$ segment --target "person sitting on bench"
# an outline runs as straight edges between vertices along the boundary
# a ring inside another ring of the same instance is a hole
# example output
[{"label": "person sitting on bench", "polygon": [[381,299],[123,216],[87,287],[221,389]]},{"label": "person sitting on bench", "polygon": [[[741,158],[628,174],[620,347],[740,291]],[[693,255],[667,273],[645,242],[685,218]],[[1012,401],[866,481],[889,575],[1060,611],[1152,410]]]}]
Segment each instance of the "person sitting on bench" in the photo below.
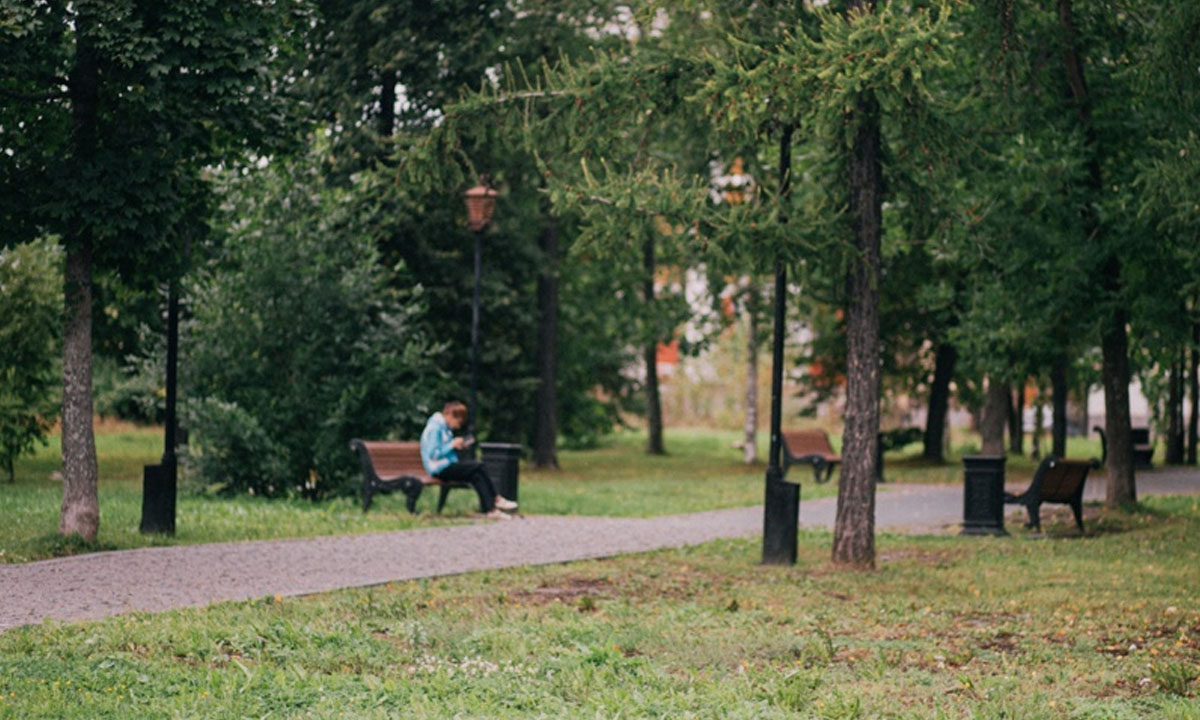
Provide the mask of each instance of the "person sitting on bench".
[{"label": "person sitting on bench", "polygon": [[445,404],[442,412],[435,413],[429,418],[421,436],[420,447],[422,463],[430,476],[448,482],[462,482],[472,485],[479,498],[481,512],[487,517],[495,519],[509,519],[507,512],[515,511],[519,505],[497,493],[494,483],[482,462],[459,462],[457,451],[469,448],[475,438],[454,437],[453,431],[460,430],[466,420],[467,408],[460,402],[452,401]]}]

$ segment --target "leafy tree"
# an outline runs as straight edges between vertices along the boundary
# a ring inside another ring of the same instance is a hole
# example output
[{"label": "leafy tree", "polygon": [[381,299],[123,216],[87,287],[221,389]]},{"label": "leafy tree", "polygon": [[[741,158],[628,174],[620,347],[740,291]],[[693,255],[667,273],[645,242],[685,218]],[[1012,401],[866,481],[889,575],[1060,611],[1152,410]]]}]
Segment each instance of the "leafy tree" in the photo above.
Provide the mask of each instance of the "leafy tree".
[{"label": "leafy tree", "polygon": [[[611,251],[630,252],[631,227],[641,218],[659,217],[676,226],[678,247],[714,258],[740,260],[757,271],[798,261],[802,251],[817,252],[819,271],[844,278],[851,325],[851,397],[835,559],[853,567],[873,564],[873,484],[879,395],[877,293],[882,186],[881,119],[894,117],[898,143],[920,131],[926,71],[945,64],[937,47],[947,32],[936,11],[907,13],[889,3],[876,15],[855,3],[848,19],[828,11],[806,12],[786,3],[756,7],[743,14],[697,2],[677,12],[653,5],[648,14],[666,13],[670,21],[661,43],[639,44],[623,52],[599,53],[591,63],[565,63],[536,77],[508,75],[502,85],[448,109],[443,127],[424,152],[442,152],[457,145],[454,139],[481,115],[492,125],[524,127],[533,145],[548,133],[571,138],[570,154],[582,160],[582,176],[547,162],[546,170],[552,202],[581,213],[585,239]],[[736,147],[779,145],[779,178],[762,203],[716,212],[707,207],[707,162],[688,166],[685,154],[662,153],[683,128],[692,146],[697,138],[719,138]],[[790,139],[797,130],[804,131],[805,164],[794,172],[813,179],[795,194],[788,193],[794,149]],[[750,17],[761,21],[762,36],[730,38],[725,31]],[[839,207],[850,207],[849,219],[828,218],[825,203],[831,199]]]},{"label": "leafy tree", "polygon": [[[502,190],[494,224],[485,235],[479,413],[481,438],[533,441],[535,463],[553,467],[560,428],[570,442],[589,442],[603,424],[611,427],[617,401],[629,396],[622,370],[626,365],[628,324],[606,324],[606,336],[588,335],[601,324],[558,322],[560,318],[602,315],[621,304],[612,294],[598,293],[598,287],[620,288],[619,275],[585,271],[568,259],[578,227],[573,216],[551,213],[542,190],[544,181],[526,146],[495,131],[462,136],[449,156],[469,170],[435,183],[394,183],[392,150],[425,135],[443,115],[443,106],[466,85],[477,89],[491,70],[506,64],[534,64],[549,56],[569,57],[611,40],[602,30],[615,9],[593,3],[529,0],[519,3],[387,3],[380,0],[322,1],[303,64],[302,92],[329,128],[331,151],[321,162],[329,176],[343,182],[354,172],[377,172],[382,180],[361,200],[361,213],[374,225],[385,266],[402,260],[423,283],[428,310],[422,321],[430,334],[449,341],[436,361],[455,382],[446,391],[464,393],[468,369],[472,234],[464,227],[461,192],[485,171]],[[592,393],[598,386],[609,399],[598,403]]]},{"label": "leafy tree", "polygon": [[[184,354],[190,400],[191,460],[203,482],[230,491],[248,491],[269,496],[296,494],[317,498],[341,490],[358,473],[347,442],[354,437],[378,437],[393,429],[411,434],[439,404],[445,382],[429,359],[439,349],[422,334],[415,320],[423,310],[420,284],[412,283],[406,294],[391,288],[392,278],[380,263],[375,238],[359,217],[354,195],[371,192],[371,187],[330,187],[309,163],[279,161],[252,175],[231,178],[224,190],[227,201],[219,219],[224,242],[212,261],[200,270],[189,293],[192,315],[184,336]],[[401,265],[391,273],[409,276]]]},{"label": "leafy tree", "polygon": [[59,398],[55,386],[58,379],[55,358],[60,340],[58,330],[62,273],[60,248],[48,238],[0,250],[0,467],[7,473],[9,482],[14,482],[14,458],[32,450],[37,443],[45,443],[45,435],[57,416]]},{"label": "leafy tree", "polygon": [[304,4],[290,2],[230,3],[216,1],[84,0],[68,3],[1,0],[0,5],[0,94],[7,99],[0,109],[0,218],[10,230],[5,243],[52,233],[59,235],[65,248],[63,360],[63,500],[58,532],[94,540],[98,531],[97,472],[92,423],[92,329],[94,280],[99,275],[118,272],[123,277],[178,274],[182,238],[196,233],[208,198],[199,170],[247,148],[262,147],[287,127],[279,76],[273,76],[269,66],[289,54],[289,30],[303,24]]}]

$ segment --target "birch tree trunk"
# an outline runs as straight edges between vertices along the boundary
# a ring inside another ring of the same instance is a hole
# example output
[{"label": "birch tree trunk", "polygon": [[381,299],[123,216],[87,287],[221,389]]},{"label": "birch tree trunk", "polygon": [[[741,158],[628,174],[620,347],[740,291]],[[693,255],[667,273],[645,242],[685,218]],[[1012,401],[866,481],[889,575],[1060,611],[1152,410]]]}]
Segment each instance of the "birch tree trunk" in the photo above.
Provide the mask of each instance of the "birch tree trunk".
[{"label": "birch tree trunk", "polygon": [[758,414],[757,402],[758,390],[758,357],[760,348],[759,327],[759,319],[762,307],[760,291],[755,281],[751,279],[746,293],[747,323],[748,338],[746,346],[747,350],[744,433],[742,446],[744,464],[753,464],[758,461],[757,446],[756,442]]}]

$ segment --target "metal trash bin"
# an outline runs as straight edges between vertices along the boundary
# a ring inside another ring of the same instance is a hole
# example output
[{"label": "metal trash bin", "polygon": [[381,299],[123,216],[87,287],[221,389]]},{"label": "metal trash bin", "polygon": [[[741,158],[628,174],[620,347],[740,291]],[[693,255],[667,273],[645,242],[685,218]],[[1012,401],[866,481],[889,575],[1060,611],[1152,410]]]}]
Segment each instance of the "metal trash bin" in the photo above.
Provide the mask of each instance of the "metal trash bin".
[{"label": "metal trash bin", "polygon": [[519,462],[522,448],[520,444],[500,443],[480,443],[482,461],[495,484],[498,493],[508,499],[517,502],[519,485]]},{"label": "metal trash bin", "polygon": [[963,457],[964,471],[964,515],[961,535],[1007,535],[1003,524],[1004,506],[1004,478],[1006,457],[1002,455],[976,455]]}]

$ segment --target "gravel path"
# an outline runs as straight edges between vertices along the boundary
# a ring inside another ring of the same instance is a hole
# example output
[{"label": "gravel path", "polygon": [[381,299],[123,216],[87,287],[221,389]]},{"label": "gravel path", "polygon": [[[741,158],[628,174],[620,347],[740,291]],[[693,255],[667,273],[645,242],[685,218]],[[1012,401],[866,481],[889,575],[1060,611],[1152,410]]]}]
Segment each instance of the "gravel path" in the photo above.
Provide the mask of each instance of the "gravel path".
[{"label": "gravel path", "polygon": [[[148,548],[83,555],[17,565],[0,565],[0,631],[45,620],[92,620],[132,611],[155,611],[276,595],[292,596],[344,588],[487,569],[555,563],[695,544],[717,539],[755,536],[762,532],[762,507],[750,507],[652,518],[529,516],[508,522],[484,521],[463,525],[361,535]],[[950,530],[962,517],[961,487],[925,485],[883,485],[877,499],[877,528],[893,532],[927,533]],[[1144,495],[1200,492],[1200,472],[1171,470],[1139,474],[1139,491]],[[833,528],[835,497],[802,502],[800,517],[802,528]],[[1088,483],[1088,499],[1103,498],[1103,477]]]}]

